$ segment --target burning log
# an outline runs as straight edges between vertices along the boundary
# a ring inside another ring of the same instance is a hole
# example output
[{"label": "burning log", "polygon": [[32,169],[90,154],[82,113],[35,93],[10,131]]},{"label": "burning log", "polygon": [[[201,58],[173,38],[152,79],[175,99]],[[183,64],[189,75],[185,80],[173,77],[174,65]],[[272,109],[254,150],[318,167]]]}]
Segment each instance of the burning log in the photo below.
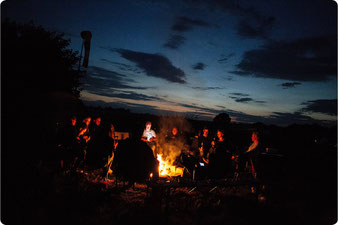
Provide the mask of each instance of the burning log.
[{"label": "burning log", "polygon": [[184,169],[180,167],[177,167],[173,165],[167,160],[165,160],[163,159],[161,154],[159,154],[157,155],[157,159],[159,162],[159,175],[160,177],[173,176],[183,176],[183,171]]}]

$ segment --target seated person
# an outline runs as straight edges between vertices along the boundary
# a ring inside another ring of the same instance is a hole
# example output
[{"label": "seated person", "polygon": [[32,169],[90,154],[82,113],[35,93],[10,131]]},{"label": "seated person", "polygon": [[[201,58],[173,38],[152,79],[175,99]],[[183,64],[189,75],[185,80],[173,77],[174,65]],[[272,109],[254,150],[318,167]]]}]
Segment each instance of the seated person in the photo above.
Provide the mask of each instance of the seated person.
[{"label": "seated person", "polygon": [[171,143],[178,146],[183,149],[183,148],[185,149],[189,148],[186,143],[187,142],[185,137],[181,132],[180,134],[177,127],[173,127],[171,132],[170,134],[166,136],[166,142]]},{"label": "seated person", "polygon": [[174,126],[171,132],[166,138],[167,141],[170,141],[177,140],[179,136],[178,133],[178,129],[175,127]]},{"label": "seated person", "polygon": [[155,157],[156,157],[155,151],[156,149],[156,135],[155,131],[151,129],[152,123],[148,121],[145,126],[145,128],[142,135],[141,140],[147,143],[148,145],[152,150]]}]

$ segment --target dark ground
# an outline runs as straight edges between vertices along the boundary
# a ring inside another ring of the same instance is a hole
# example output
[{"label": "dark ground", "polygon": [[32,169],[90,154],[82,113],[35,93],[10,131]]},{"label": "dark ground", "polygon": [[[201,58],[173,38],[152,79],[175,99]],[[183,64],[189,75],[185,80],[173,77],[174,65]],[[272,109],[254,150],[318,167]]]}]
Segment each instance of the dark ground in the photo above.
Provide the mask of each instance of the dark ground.
[{"label": "dark ground", "polygon": [[[4,224],[26,224],[30,222],[38,224],[138,224],[237,224],[333,224],[337,221],[336,186],[327,174],[330,164],[318,170],[316,166],[303,164],[308,175],[298,176],[305,171],[298,169],[299,175],[293,170],[293,176],[281,176],[276,180],[271,179],[266,185],[266,200],[258,201],[256,195],[251,193],[248,185],[233,187],[219,187],[211,191],[214,185],[198,187],[194,190],[190,187],[172,188],[168,199],[167,192],[156,189],[149,188],[147,193],[147,185],[143,183],[136,183],[133,187],[130,183],[119,181],[117,187],[112,174],[106,182],[103,169],[94,170],[83,173],[65,173],[61,171],[50,170],[48,165],[37,165],[25,171],[19,176],[14,178],[17,185],[13,187],[15,191],[9,193],[22,193],[18,195],[7,195],[11,204],[1,206],[5,207],[9,205],[7,217],[1,219]],[[316,157],[316,161],[321,159]]]}]

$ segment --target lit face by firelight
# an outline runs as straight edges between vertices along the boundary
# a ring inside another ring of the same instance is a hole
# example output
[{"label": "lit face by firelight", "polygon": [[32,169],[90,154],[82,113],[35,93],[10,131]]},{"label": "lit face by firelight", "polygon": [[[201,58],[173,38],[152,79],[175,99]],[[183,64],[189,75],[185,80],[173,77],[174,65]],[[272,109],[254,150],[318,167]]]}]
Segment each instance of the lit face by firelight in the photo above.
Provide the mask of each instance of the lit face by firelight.
[{"label": "lit face by firelight", "polygon": [[72,126],[75,126],[76,124],[76,119],[72,119],[71,122]]},{"label": "lit face by firelight", "polygon": [[224,134],[220,131],[217,131],[217,135],[218,139],[223,139]]},{"label": "lit face by firelight", "polygon": [[91,118],[89,117],[88,117],[84,119],[84,122],[88,127],[91,121]]},{"label": "lit face by firelight", "polygon": [[148,132],[151,128],[151,123],[147,123],[146,125],[146,129]]},{"label": "lit face by firelight", "polygon": [[253,133],[251,138],[253,142],[257,142],[258,140],[258,138],[256,134],[254,133]]},{"label": "lit face by firelight", "polygon": [[207,129],[203,129],[203,136],[206,137],[208,136],[209,130]]},{"label": "lit face by firelight", "polygon": [[98,127],[99,126],[101,122],[101,118],[97,118],[95,121],[95,123]]}]

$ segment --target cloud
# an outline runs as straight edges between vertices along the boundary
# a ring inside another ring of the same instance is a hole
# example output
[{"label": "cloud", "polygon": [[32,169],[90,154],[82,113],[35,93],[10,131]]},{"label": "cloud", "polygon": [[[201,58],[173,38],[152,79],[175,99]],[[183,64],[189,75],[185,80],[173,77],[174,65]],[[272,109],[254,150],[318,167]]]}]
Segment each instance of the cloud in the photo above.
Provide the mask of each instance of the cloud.
[{"label": "cloud", "polygon": [[274,24],[275,19],[272,17],[260,17],[259,19],[255,20],[249,20],[245,19],[240,21],[237,26],[237,34],[242,37],[244,38],[263,39],[267,39],[269,35],[269,33],[272,28]]},{"label": "cloud", "polygon": [[193,4],[195,8],[199,3],[204,9],[206,5],[210,10],[222,10],[223,12],[231,14],[235,16],[239,19],[239,22],[235,28],[238,35],[244,38],[267,39],[271,30],[274,26],[275,22],[275,18],[271,16],[264,15],[258,11],[251,7],[249,8],[241,6],[239,2],[235,0],[226,0],[228,1],[220,0],[207,1],[201,0],[186,0],[186,2]]},{"label": "cloud", "polygon": [[244,98],[231,96],[229,97],[233,99],[237,102],[244,103],[245,103],[253,101],[253,99],[251,98],[246,97]]},{"label": "cloud", "polygon": [[240,93],[230,93],[230,95],[243,96],[241,97],[246,96],[250,96],[248,94]]},{"label": "cloud", "polygon": [[248,94],[240,93],[231,93],[229,94],[233,96],[229,96],[229,98],[233,99],[237,102],[240,103],[247,103],[251,102],[263,104],[263,103],[267,103],[264,101],[260,101],[252,99],[254,98],[249,97],[249,95]]},{"label": "cloud", "polygon": [[297,85],[301,85],[301,83],[297,82],[285,82],[287,83],[283,83],[278,86],[282,86],[283,88],[284,89],[293,88]]},{"label": "cloud", "polygon": [[173,26],[170,28],[174,31],[181,32],[185,32],[189,31],[193,29],[193,27],[211,27],[215,26],[204,21],[197,19],[192,19],[187,17],[181,16],[183,17],[177,17],[175,22]]},{"label": "cloud", "polygon": [[225,80],[229,81],[233,81],[234,80],[232,76],[226,76],[228,77],[224,78]]},{"label": "cloud", "polygon": [[216,106],[223,110],[219,110],[191,104],[176,104],[187,108],[187,111],[183,113],[173,111],[163,110],[159,109],[158,107],[144,104],[130,103],[125,102],[121,101],[107,102],[101,101],[89,101],[83,100],[85,105],[91,105],[107,107],[120,108],[128,109],[134,112],[141,113],[148,113],[160,115],[180,115],[185,116],[189,118],[205,120],[211,120],[217,115],[221,113],[227,113],[231,117],[233,122],[248,123],[253,123],[260,122],[266,124],[272,124],[282,126],[287,126],[293,124],[311,124],[315,123],[323,125],[327,125],[331,126],[337,124],[337,121],[316,120],[308,116],[302,115],[301,112],[288,113],[282,112],[274,112],[269,116],[260,116],[252,115],[230,109],[226,109],[226,107],[220,106]]},{"label": "cloud", "polygon": [[223,55],[221,55],[219,60],[218,61],[219,63],[223,63],[227,61],[232,57],[236,54],[235,53],[231,53],[227,55],[221,54]]},{"label": "cloud", "polygon": [[102,58],[101,61],[106,62],[116,67],[120,70],[125,71],[136,73],[141,73],[141,71],[137,68],[134,67],[134,66],[122,63],[116,62],[106,59]]},{"label": "cloud", "polygon": [[205,70],[203,69],[207,66],[203,63],[199,62],[200,63],[197,63],[191,67],[195,70]]},{"label": "cloud", "polygon": [[216,87],[191,87],[191,88],[199,90],[217,90],[224,89],[226,88]]},{"label": "cloud", "polygon": [[186,38],[180,35],[171,35],[169,39],[167,41],[163,46],[167,48],[176,49],[177,49],[182,45],[183,45],[186,39]]},{"label": "cloud", "polygon": [[321,122],[318,120],[316,120],[308,116],[304,115],[299,112],[289,113],[277,112],[273,112],[273,114],[266,118],[266,122],[272,124],[286,125],[295,124],[308,124]]},{"label": "cloud", "polygon": [[83,77],[81,78],[81,82],[82,86],[86,88],[86,90],[105,89],[117,88],[118,89],[147,89],[147,87],[142,87],[132,86],[128,84],[131,83],[136,83],[135,81],[129,78],[125,75],[114,71],[107,70],[103,68],[94,66],[90,66],[87,70],[87,74]]},{"label": "cloud", "polygon": [[152,101],[161,101],[164,100],[158,97],[150,96],[138,93],[131,91],[124,91],[108,88],[110,89],[104,88],[106,89],[92,89],[87,91],[90,92],[90,93],[108,97],[112,97],[124,99],[133,100]]},{"label": "cloud", "polygon": [[245,52],[242,61],[236,65],[238,69],[237,71],[232,71],[232,73],[243,76],[250,76],[270,78],[295,81],[325,81],[332,77],[336,76],[337,68],[337,57],[336,50],[337,48],[336,37],[332,36],[321,36],[323,37],[308,38],[291,41],[282,41],[270,42],[262,46],[262,48]]},{"label": "cloud", "polygon": [[[202,20],[197,19],[193,19],[183,16],[179,17],[176,17],[174,25],[171,28],[173,31],[182,33],[185,32],[191,31],[194,27],[216,27],[216,25],[213,25],[206,22]],[[163,46],[167,48],[173,49],[177,49],[185,43],[186,39],[186,38],[181,35],[176,34],[172,34],[167,41]]]},{"label": "cloud", "polygon": [[123,49],[115,49],[115,51],[119,53],[122,57],[128,60],[133,62],[149,76],[160,78],[174,83],[182,83],[182,84],[186,83],[185,79],[185,75],[184,71],[172,65],[172,64],[167,58],[163,56],[158,54],[154,54],[139,52]]},{"label": "cloud", "polygon": [[121,101],[107,102],[100,100],[93,101],[87,100],[81,100],[83,101],[85,105],[94,106],[107,107],[123,109],[127,109],[138,113],[151,113],[156,114],[156,112],[158,112],[153,106],[142,104],[138,104],[123,102]]},{"label": "cloud", "polygon": [[337,116],[337,99],[318,99],[320,100],[316,100],[308,101],[301,104],[307,106],[303,108],[302,107],[301,112],[306,112],[321,113],[333,116]]}]

